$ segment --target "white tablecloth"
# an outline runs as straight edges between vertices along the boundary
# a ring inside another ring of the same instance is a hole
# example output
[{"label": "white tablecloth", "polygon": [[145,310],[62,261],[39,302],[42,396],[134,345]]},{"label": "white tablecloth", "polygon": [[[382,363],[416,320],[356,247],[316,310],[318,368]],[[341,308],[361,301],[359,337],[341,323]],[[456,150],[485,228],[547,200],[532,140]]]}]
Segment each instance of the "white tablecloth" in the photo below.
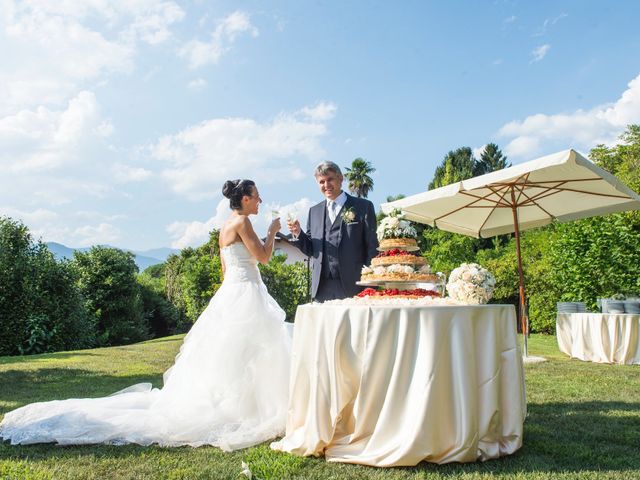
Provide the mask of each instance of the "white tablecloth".
[{"label": "white tablecloth", "polygon": [[299,455],[325,455],[327,460],[378,466],[400,466],[415,465],[424,460],[439,463],[485,460],[512,453],[521,447],[526,409],[523,366],[517,335],[514,307],[501,305],[442,307],[338,306],[334,305],[308,304],[298,308],[294,332],[288,420],[285,437],[271,446],[275,449]]},{"label": "white tablecloth", "polygon": [[570,356],[581,360],[602,363],[631,364],[640,364],[640,315],[622,314],[578,313],[562,314],[558,313],[556,323],[556,331],[559,350]]}]

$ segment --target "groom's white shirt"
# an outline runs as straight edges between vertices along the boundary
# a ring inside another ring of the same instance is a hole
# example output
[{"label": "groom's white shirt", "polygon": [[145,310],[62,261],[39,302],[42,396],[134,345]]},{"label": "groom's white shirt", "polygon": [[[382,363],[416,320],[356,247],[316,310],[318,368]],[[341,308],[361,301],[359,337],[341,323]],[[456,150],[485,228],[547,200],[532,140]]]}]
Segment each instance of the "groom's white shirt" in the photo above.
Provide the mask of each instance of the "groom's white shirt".
[{"label": "groom's white shirt", "polygon": [[[336,211],[336,215],[338,215],[342,207],[343,207],[347,200],[347,195],[343,190],[340,195],[334,200],[338,207]],[[328,204],[329,200],[327,199],[326,201],[328,206]]]},{"label": "groom's white shirt", "polygon": [[326,201],[326,205],[328,210],[331,211],[331,207],[330,203],[333,202],[337,207],[335,210],[335,216],[332,220],[332,223],[339,214],[347,199],[347,195],[343,190],[340,195],[334,200],[332,201],[327,199]]}]

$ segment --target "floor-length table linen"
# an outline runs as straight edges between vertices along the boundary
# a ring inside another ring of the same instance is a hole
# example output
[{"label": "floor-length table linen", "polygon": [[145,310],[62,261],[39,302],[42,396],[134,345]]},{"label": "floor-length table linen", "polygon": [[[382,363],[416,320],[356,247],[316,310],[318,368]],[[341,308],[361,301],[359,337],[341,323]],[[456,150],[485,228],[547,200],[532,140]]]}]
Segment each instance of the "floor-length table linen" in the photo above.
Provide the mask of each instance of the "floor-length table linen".
[{"label": "floor-length table linen", "polygon": [[556,335],[560,351],[570,356],[581,360],[602,363],[627,364],[640,364],[640,315],[623,314],[577,313],[564,314],[558,313],[556,321]]},{"label": "floor-length table linen", "polygon": [[327,460],[385,467],[415,465],[422,461],[440,463],[485,460],[513,453],[521,447],[526,407],[523,366],[516,330],[515,308],[504,305],[412,307],[307,304],[298,308],[294,331],[288,419],[285,438],[271,445],[275,449],[299,455],[325,455]]}]

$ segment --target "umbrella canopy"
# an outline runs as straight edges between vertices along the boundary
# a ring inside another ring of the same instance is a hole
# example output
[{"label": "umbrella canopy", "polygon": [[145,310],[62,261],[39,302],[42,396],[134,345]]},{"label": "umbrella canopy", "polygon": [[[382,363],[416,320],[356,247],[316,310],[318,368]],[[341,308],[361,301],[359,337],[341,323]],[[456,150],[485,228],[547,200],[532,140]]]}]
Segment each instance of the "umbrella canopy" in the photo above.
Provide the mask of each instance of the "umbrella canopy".
[{"label": "umbrella canopy", "polygon": [[394,209],[402,209],[407,219],[433,226],[440,229],[471,236],[486,238],[515,231],[512,209],[516,206],[520,230],[543,226],[555,220],[562,222],[629,210],[640,209],[640,197],[616,178],[574,150],[567,150],[534,160],[381,205],[382,211],[388,213]]},{"label": "umbrella canopy", "polygon": [[534,160],[381,205],[382,211],[388,213],[395,209],[401,209],[407,219],[426,224],[448,231],[476,237],[488,238],[497,235],[515,232],[520,280],[520,316],[523,324],[522,329],[525,336],[525,356],[527,352],[526,337],[528,333],[520,245],[520,231],[546,225],[555,220],[562,222],[623,211],[640,209],[640,197],[616,178],[574,150],[566,150]]}]

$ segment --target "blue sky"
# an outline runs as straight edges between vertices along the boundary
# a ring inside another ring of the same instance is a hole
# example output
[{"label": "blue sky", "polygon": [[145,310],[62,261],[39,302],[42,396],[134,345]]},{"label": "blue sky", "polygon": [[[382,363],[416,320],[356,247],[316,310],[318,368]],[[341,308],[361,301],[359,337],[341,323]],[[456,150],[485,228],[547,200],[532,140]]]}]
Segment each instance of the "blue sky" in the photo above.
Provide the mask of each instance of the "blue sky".
[{"label": "blue sky", "polygon": [[164,246],[200,245],[229,212],[220,187],[229,178],[255,178],[266,204],[254,224],[263,233],[271,209],[296,210],[303,219],[309,206],[321,199],[312,175],[314,165],[325,158],[347,167],[356,156],[366,158],[377,168],[371,200],[378,206],[388,195],[416,193],[425,189],[446,152],[465,145],[479,152],[487,142],[496,142],[514,164],[571,147],[586,152],[598,143],[612,144],[628,123],[640,123],[640,3],[633,1],[446,2],[308,1],[87,1],[0,1],[0,183],[0,213],[24,220],[36,237],[76,247],[102,243],[139,250]]}]

